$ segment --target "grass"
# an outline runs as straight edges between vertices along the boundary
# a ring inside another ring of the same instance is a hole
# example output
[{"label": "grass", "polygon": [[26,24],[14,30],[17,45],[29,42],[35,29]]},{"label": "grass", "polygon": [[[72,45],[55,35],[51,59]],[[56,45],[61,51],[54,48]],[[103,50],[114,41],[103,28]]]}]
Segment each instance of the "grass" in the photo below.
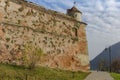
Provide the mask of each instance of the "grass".
[{"label": "grass", "polygon": [[0,80],[84,80],[84,78],[90,73],[78,72],[67,71],[56,69],[54,69],[42,67],[38,67],[33,70],[30,70],[23,67],[12,65],[4,64],[0,64]]},{"label": "grass", "polygon": [[120,74],[115,73],[111,73],[111,75],[114,79],[115,80],[120,80]]}]

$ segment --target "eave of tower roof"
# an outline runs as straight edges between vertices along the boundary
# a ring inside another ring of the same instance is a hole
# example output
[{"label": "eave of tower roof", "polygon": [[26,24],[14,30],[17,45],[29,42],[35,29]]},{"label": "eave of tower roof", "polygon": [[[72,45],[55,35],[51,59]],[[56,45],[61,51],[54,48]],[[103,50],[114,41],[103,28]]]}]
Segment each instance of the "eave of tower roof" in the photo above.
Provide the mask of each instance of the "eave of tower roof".
[{"label": "eave of tower roof", "polygon": [[68,10],[72,12],[77,12],[82,13],[82,12],[78,10],[74,5],[71,9]]}]

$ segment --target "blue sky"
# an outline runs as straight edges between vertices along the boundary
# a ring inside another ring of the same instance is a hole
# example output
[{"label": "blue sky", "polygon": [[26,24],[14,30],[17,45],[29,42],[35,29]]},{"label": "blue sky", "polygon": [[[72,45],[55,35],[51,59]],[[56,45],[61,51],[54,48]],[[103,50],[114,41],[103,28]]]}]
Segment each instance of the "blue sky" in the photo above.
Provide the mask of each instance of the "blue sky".
[{"label": "blue sky", "polygon": [[73,2],[76,1],[76,6],[79,10],[83,12],[82,19],[82,20],[88,24],[87,29],[86,27],[87,32],[87,36],[89,52],[90,60],[94,58],[96,56],[105,48],[120,41],[120,0],[27,0],[33,2],[45,7],[45,8],[55,10],[62,13],[66,13],[66,9],[68,9],[72,7],[73,6]]}]

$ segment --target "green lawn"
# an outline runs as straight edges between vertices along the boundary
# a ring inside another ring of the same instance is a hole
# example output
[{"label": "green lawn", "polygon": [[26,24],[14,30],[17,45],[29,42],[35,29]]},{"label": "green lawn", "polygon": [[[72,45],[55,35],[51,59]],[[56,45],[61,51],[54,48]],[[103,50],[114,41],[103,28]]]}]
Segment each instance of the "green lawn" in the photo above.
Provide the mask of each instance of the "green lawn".
[{"label": "green lawn", "polygon": [[9,65],[4,64],[0,64],[0,80],[84,80],[84,78],[90,73],[77,72],[65,71],[57,69],[53,69],[42,67],[35,68],[34,70],[25,69],[25,68],[19,66]]},{"label": "green lawn", "polygon": [[111,73],[111,76],[116,80],[120,80],[120,74],[115,73]]}]

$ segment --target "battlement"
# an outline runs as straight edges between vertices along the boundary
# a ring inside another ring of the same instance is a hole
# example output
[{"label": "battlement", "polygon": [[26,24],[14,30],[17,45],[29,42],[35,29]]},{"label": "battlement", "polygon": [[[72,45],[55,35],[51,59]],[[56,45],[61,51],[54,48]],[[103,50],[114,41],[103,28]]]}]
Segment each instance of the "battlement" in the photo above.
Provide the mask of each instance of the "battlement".
[{"label": "battlement", "polygon": [[61,13],[53,10],[47,9],[42,6],[39,5],[32,2],[31,2],[24,0],[9,0],[12,1],[18,4],[27,6],[28,7],[35,9],[39,11],[41,11],[45,13],[52,14],[50,15],[55,15],[57,17],[62,18],[73,21],[81,23],[87,25],[85,22],[81,22],[76,20],[72,17],[68,16],[67,14]]}]

